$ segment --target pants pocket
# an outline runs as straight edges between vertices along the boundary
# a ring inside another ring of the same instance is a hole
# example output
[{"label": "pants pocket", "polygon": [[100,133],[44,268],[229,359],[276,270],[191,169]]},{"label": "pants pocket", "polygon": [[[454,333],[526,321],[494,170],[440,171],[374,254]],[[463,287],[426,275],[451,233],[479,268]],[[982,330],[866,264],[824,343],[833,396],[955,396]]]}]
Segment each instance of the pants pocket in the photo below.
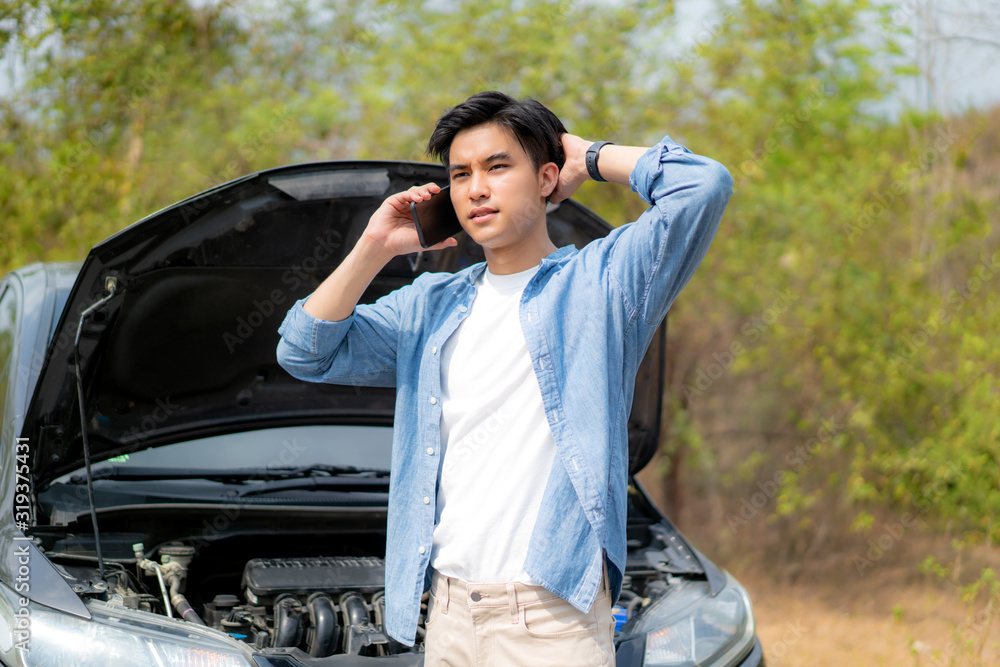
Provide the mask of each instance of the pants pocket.
[{"label": "pants pocket", "polygon": [[556,597],[546,600],[525,605],[522,612],[525,629],[528,634],[535,637],[555,637],[579,635],[586,635],[594,632],[597,627],[595,612],[597,601],[588,613],[583,613],[561,598]]},{"label": "pants pocket", "polygon": [[436,617],[438,612],[437,605],[439,604],[432,591],[428,597],[426,615],[424,621],[425,628],[429,628]]}]

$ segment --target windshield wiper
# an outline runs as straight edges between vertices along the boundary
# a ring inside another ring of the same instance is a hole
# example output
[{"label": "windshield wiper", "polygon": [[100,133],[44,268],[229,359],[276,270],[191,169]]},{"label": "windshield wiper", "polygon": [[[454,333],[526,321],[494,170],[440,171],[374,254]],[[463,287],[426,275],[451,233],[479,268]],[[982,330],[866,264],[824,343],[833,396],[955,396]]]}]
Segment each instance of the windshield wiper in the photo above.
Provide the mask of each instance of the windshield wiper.
[{"label": "windshield wiper", "polygon": [[[381,469],[366,469],[353,466],[339,466],[323,464],[312,465],[293,468],[202,469],[188,468],[170,468],[146,466],[110,466],[94,470],[91,476],[91,480],[125,480],[132,481],[202,479],[215,481],[243,483],[259,481],[312,478],[365,479],[389,478],[389,470]],[[74,475],[68,481],[73,484],[86,483],[85,475]]]},{"label": "windshield wiper", "polygon": [[383,493],[387,491],[389,484],[388,476],[370,477],[341,475],[334,477],[315,476],[303,478],[270,479],[251,484],[239,492],[238,496],[242,498],[252,496],[293,491],[365,491],[379,493]]},{"label": "windshield wiper", "polygon": [[356,477],[375,478],[388,477],[391,472],[387,469],[368,469],[351,466],[338,466],[322,464],[315,464],[297,468],[267,468],[268,475],[259,477],[261,479],[284,479],[298,477],[320,477],[325,475],[332,477]]}]

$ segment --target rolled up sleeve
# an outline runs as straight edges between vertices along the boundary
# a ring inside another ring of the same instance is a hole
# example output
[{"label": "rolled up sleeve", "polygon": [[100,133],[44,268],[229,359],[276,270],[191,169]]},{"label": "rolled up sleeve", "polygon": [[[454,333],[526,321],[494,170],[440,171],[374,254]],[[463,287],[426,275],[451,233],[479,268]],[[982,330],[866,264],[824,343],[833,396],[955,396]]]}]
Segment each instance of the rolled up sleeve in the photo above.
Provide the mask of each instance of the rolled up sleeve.
[{"label": "rolled up sleeve", "polygon": [[621,292],[634,319],[655,327],[662,320],[673,301],[689,280],[707,252],[732,193],[733,180],[728,170],[717,161],[693,153],[667,137],[641,156],[630,176],[630,187],[651,206],[634,222],[614,230],[609,237],[609,271]]},{"label": "rolled up sleeve", "polygon": [[315,318],[304,310],[303,305],[306,299],[299,300],[292,306],[278,330],[281,337],[276,352],[278,364],[294,377],[305,381],[391,387],[396,385],[396,357],[399,327],[399,309],[407,287],[380,298],[375,304],[357,306],[351,316],[341,321],[329,321]]}]

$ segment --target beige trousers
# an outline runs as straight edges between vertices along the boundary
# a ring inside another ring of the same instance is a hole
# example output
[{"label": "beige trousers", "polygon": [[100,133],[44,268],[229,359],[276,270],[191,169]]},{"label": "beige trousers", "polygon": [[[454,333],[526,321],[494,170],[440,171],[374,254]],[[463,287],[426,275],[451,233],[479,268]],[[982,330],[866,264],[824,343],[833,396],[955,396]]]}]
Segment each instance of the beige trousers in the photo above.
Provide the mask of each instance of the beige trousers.
[{"label": "beige trousers", "polygon": [[575,667],[580,666],[613,667],[615,663],[613,640],[615,623],[612,613],[606,566],[603,581],[591,610],[585,615],[561,598],[539,586],[530,586],[519,582],[492,584],[468,584],[461,580],[433,573],[426,622],[425,667],[512,667],[520,665],[535,667]]}]

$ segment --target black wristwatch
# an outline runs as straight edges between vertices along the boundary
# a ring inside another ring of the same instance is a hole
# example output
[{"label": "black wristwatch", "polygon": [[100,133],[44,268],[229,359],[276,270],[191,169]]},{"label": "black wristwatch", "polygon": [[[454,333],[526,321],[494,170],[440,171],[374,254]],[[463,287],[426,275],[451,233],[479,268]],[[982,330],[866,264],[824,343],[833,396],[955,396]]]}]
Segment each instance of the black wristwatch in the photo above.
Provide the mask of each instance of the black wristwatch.
[{"label": "black wristwatch", "polygon": [[605,182],[606,179],[602,178],[599,172],[597,164],[599,153],[602,147],[609,144],[613,144],[613,142],[605,141],[600,141],[592,144],[587,150],[585,162],[588,173],[592,179],[596,181]]}]

